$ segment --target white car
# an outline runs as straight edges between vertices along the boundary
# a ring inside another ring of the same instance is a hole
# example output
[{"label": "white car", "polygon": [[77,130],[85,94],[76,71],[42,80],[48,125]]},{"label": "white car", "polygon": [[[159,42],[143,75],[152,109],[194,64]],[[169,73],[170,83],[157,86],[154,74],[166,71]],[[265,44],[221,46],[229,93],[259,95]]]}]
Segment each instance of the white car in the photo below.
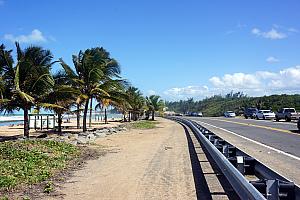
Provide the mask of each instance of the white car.
[{"label": "white car", "polygon": [[255,114],[255,118],[258,119],[275,119],[275,113],[270,110],[260,110]]},{"label": "white car", "polygon": [[232,111],[226,111],[224,114],[225,117],[236,117],[236,114]]}]

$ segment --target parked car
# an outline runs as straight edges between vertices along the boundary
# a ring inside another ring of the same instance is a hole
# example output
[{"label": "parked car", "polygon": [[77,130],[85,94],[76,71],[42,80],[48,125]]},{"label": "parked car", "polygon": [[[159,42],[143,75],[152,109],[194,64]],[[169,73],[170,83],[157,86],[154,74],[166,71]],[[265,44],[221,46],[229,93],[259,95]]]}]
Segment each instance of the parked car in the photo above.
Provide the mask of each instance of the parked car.
[{"label": "parked car", "polygon": [[255,117],[257,119],[274,119],[275,117],[275,113],[270,110],[260,110],[256,112]]},{"label": "parked car", "polygon": [[191,116],[198,117],[202,117],[202,115],[203,117],[202,112],[193,112],[189,115]]},{"label": "parked car", "polygon": [[298,129],[300,132],[300,119],[299,117],[297,124]]},{"label": "parked car", "polygon": [[246,108],[244,112],[244,116],[247,120],[249,118],[253,119],[255,117],[255,113],[259,110],[256,108]]},{"label": "parked car", "polygon": [[226,111],[224,114],[225,117],[236,117],[236,116],[235,112],[231,111]]},{"label": "parked car", "polygon": [[300,114],[296,112],[295,108],[283,108],[281,109],[277,112],[275,117],[277,122],[278,121],[281,119],[285,119],[285,121],[297,120],[300,116]]}]

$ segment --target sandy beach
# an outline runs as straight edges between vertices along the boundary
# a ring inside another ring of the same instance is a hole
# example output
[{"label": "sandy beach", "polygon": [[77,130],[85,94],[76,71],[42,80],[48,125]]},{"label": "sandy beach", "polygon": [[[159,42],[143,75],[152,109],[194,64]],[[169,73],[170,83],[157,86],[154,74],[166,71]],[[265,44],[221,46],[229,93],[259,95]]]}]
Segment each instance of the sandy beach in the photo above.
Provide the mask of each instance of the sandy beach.
[{"label": "sandy beach", "polygon": [[[0,140],[7,137],[16,136],[23,136],[23,126],[24,125],[20,124],[19,125],[1,126],[0,127]],[[87,123],[88,129],[91,129],[105,127],[112,127],[116,126],[120,124],[120,122],[118,122],[116,118],[114,120],[110,119],[108,124],[105,124],[104,121],[95,121],[93,117],[92,122],[92,127],[89,127],[89,121],[87,118]],[[76,118],[71,118],[69,123],[68,121],[64,119],[62,124],[63,130],[62,128],[62,132],[74,132],[74,133],[83,131],[81,130],[83,129],[77,129],[76,126]],[[30,129],[30,135],[32,136],[36,136],[42,133],[51,133],[53,129],[48,129],[38,130]],[[82,127],[82,120],[81,118],[80,124]]]}]

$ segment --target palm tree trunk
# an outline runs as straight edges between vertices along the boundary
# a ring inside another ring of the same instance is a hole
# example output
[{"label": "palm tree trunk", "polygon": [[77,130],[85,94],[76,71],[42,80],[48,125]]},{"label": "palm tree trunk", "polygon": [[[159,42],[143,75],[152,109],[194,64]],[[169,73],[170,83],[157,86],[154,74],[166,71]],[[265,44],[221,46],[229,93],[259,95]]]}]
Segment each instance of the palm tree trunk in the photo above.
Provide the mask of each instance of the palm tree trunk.
[{"label": "palm tree trunk", "polygon": [[128,121],[131,122],[131,118],[130,114],[131,112],[129,110],[128,115]]},{"label": "palm tree trunk", "polygon": [[152,120],[154,120],[155,112],[156,111],[152,110]]},{"label": "palm tree trunk", "polygon": [[86,101],[84,110],[83,121],[83,132],[86,132],[87,130],[87,123],[86,122],[87,118],[87,114],[89,103],[89,97]]},{"label": "palm tree trunk", "polygon": [[77,116],[77,129],[80,129],[80,106],[81,105],[77,104],[77,114],[76,112]]},{"label": "palm tree trunk", "polygon": [[58,132],[61,133],[62,131],[62,114],[60,113],[58,113]]},{"label": "palm tree trunk", "polygon": [[92,98],[91,96],[90,105],[90,110],[89,123],[89,127],[92,127]]},{"label": "palm tree trunk", "polygon": [[106,125],[107,123],[107,114],[106,107],[104,111],[105,117],[104,115],[105,123]]},{"label": "palm tree trunk", "polygon": [[24,137],[27,137],[28,139],[29,135],[29,124],[28,113],[28,109],[25,105],[24,112]]},{"label": "palm tree trunk", "polygon": [[123,112],[123,121],[126,122],[126,114],[127,113]]}]

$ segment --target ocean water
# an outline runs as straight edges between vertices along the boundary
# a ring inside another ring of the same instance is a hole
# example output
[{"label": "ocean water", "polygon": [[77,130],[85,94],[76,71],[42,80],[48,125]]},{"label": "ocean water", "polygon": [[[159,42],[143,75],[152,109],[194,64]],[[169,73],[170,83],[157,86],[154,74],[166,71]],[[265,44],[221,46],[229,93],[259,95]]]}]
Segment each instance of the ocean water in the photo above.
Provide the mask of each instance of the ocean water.
[{"label": "ocean water", "polygon": [[[21,114],[12,114],[8,115],[0,115],[0,126],[5,126],[16,125],[23,124],[23,115]],[[121,118],[122,120],[122,114],[115,114],[107,113],[108,119],[116,119]],[[98,118],[100,120],[104,120],[104,114],[98,114],[97,112],[96,117],[94,113],[92,116],[92,120],[95,121],[95,118],[97,122]],[[76,115],[64,115],[63,118],[63,120],[65,120],[69,118],[76,118]]]}]

